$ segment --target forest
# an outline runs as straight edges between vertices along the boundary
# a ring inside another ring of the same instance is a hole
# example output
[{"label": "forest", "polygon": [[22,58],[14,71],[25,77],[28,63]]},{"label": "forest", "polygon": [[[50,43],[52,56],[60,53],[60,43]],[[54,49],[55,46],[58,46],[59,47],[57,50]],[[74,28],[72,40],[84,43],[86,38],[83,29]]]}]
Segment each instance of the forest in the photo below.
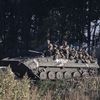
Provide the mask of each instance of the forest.
[{"label": "forest", "polygon": [[[24,65],[23,59],[20,58],[23,56],[27,56],[29,52],[27,51],[43,52],[41,51],[45,49],[46,41],[49,40],[53,42],[53,43],[57,43],[62,44],[63,40],[67,41],[69,46],[79,46],[77,47],[85,46],[87,49],[89,54],[94,51],[99,44],[100,46],[100,0],[0,0],[0,61],[4,58],[10,59],[9,58],[19,57],[22,61],[15,61],[19,64],[15,64],[11,63],[16,67],[15,70],[16,72],[18,67],[22,69],[18,69],[22,73],[22,75],[25,70],[29,71],[31,70],[24,69],[22,65]],[[74,78],[75,72],[71,73],[72,78],[70,78],[62,80],[44,80],[46,81],[40,80],[36,81],[30,79],[27,75],[29,73],[26,73],[22,80],[15,75],[19,75],[19,73],[16,74],[12,73],[13,69],[11,70],[12,65],[11,67],[10,64],[7,69],[3,71],[1,65],[0,72],[0,100],[100,100],[100,72],[98,77],[97,75],[96,75],[94,70],[93,69],[94,74],[90,77],[86,76],[84,77],[79,77],[81,76],[87,75],[80,70],[77,70],[83,73],[77,77],[75,77]],[[91,68],[91,65],[89,68],[87,63],[80,63],[84,65],[86,64],[86,69]],[[60,67],[60,71],[56,71],[56,72],[55,76],[58,73],[63,69],[61,68]],[[91,74],[91,69],[86,71],[89,72],[87,73]],[[74,65],[77,64],[81,64],[76,62]],[[96,69],[98,68],[97,67],[93,65]],[[66,72],[70,72],[68,69]],[[32,61],[34,60],[26,59]],[[40,70],[39,74],[42,72]],[[25,58],[25,62],[27,62],[26,60]],[[6,61],[6,59],[3,60]],[[49,61],[48,58],[47,61]],[[30,61],[29,64],[31,63]],[[30,64],[29,67],[30,69]],[[100,71],[99,69],[98,72]],[[76,75],[77,76],[77,72]]]},{"label": "forest", "polygon": [[88,51],[89,52],[92,50],[97,46],[100,39],[100,1],[98,0],[0,0],[0,58],[2,58],[8,56],[13,56],[24,55],[30,49],[34,50],[45,44],[46,40],[49,39],[55,42],[59,41],[60,42],[64,41],[63,40],[63,39],[67,40],[69,44],[77,45],[80,46],[85,43],[86,45],[87,43]]}]

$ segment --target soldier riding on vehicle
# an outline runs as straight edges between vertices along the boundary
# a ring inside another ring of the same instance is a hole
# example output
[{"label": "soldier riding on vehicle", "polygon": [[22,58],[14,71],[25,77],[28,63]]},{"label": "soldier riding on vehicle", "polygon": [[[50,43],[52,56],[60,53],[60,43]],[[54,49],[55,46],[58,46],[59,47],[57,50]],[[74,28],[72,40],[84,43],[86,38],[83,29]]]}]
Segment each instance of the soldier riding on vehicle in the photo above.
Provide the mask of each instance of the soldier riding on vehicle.
[{"label": "soldier riding on vehicle", "polygon": [[47,56],[51,56],[53,51],[53,45],[50,40],[47,40],[47,50],[45,52],[46,57]]},{"label": "soldier riding on vehicle", "polygon": [[68,46],[67,41],[64,41],[62,46],[63,54],[64,54],[66,59],[70,58],[69,57],[69,44]]}]

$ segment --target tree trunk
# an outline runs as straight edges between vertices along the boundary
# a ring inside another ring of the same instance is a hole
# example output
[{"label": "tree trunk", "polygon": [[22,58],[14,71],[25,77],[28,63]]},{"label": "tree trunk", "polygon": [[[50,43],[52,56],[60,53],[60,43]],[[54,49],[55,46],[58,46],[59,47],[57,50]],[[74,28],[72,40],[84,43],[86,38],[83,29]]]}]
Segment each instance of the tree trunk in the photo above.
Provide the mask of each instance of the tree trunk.
[{"label": "tree trunk", "polygon": [[93,47],[95,46],[95,34],[97,26],[96,27],[97,21],[96,19],[95,24],[93,33],[92,44],[92,49],[93,51]]},{"label": "tree trunk", "polygon": [[90,49],[91,37],[91,30],[90,32],[91,26],[91,0],[89,0],[88,7],[89,10],[87,16],[88,14],[88,20],[87,18],[88,22],[88,28],[87,26],[88,34],[88,52],[90,55]]},{"label": "tree trunk", "polygon": [[91,35],[90,28],[91,24],[90,26],[90,20],[88,23],[88,51],[90,54],[90,47]]}]

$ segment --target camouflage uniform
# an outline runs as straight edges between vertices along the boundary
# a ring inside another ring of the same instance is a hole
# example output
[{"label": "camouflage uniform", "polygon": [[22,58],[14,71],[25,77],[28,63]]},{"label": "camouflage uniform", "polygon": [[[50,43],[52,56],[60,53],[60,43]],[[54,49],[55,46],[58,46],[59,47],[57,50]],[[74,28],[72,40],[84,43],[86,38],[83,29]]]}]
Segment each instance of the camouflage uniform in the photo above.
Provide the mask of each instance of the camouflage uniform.
[{"label": "camouflage uniform", "polygon": [[51,40],[47,40],[47,45],[46,56],[51,56],[53,51],[53,44],[49,41]]},{"label": "camouflage uniform", "polygon": [[69,59],[71,60],[75,59],[76,55],[77,52],[76,52],[75,48],[72,48],[69,52]]},{"label": "camouflage uniform", "polygon": [[83,58],[83,52],[81,47],[77,52],[76,58],[76,62],[77,64],[80,59],[82,62],[82,63],[86,63],[85,62]]},{"label": "camouflage uniform", "polygon": [[90,63],[95,63],[95,61],[92,56],[89,56]]},{"label": "camouflage uniform", "polygon": [[83,57],[82,57],[85,63],[90,63],[89,59],[89,55],[87,51],[86,52],[86,48],[85,50],[84,48],[82,53]]},{"label": "camouflage uniform", "polygon": [[59,59],[60,58],[60,54],[59,49],[56,48],[54,52],[53,59],[54,60]]},{"label": "camouflage uniform", "polygon": [[60,46],[59,49],[60,54],[60,58],[66,59],[65,58],[65,56],[63,52],[63,46]]},{"label": "camouflage uniform", "polygon": [[70,58],[69,57],[69,44],[68,46],[67,42],[66,40],[63,44],[63,49],[62,47],[63,51],[63,55],[64,54],[66,59]]}]

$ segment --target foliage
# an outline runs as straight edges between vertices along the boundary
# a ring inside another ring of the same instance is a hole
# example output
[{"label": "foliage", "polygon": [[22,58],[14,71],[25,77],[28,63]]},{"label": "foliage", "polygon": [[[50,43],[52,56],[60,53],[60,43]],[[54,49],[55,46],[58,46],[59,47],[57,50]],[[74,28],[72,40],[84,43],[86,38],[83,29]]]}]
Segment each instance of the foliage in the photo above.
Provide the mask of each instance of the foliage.
[{"label": "foliage", "polygon": [[[58,0],[60,1],[54,0],[41,0],[43,1],[35,0],[7,0],[9,1],[0,0],[0,43],[2,40],[3,48],[3,49],[5,56],[13,56],[18,53],[19,53],[23,50],[33,49],[42,44],[43,44],[48,36],[49,33],[50,35],[50,39],[52,36],[55,42],[57,39],[62,41],[64,36],[70,43],[73,43],[78,42],[78,44],[85,42],[88,43],[88,47],[90,48],[91,37],[93,39],[93,45],[94,47],[94,39],[96,42],[98,34],[95,33],[98,31],[94,31],[94,35],[93,38],[92,37],[91,26],[91,22],[95,22],[100,19],[100,4],[99,6],[100,1],[98,0],[72,0]],[[100,26],[100,23],[96,23],[98,24],[95,24],[93,30],[96,30],[96,26]],[[87,32],[87,36],[83,35]],[[65,34],[68,33],[67,35]]]},{"label": "foliage", "polygon": [[30,87],[29,82],[31,81],[27,80],[27,77],[23,78],[25,79],[19,80],[14,80],[14,76],[12,72],[10,70],[6,72],[1,72],[0,75],[0,100],[30,100],[29,96],[30,90],[29,89]]},{"label": "foliage", "polygon": [[42,80],[37,83],[37,85],[34,85],[26,76],[22,79],[15,79],[13,74],[9,68],[8,71],[1,71],[0,69],[0,100],[48,100],[46,99],[51,100],[99,100],[100,98],[100,77],[91,77],[81,78],[77,78],[65,80],[57,80],[53,81],[49,80],[43,81]]}]

